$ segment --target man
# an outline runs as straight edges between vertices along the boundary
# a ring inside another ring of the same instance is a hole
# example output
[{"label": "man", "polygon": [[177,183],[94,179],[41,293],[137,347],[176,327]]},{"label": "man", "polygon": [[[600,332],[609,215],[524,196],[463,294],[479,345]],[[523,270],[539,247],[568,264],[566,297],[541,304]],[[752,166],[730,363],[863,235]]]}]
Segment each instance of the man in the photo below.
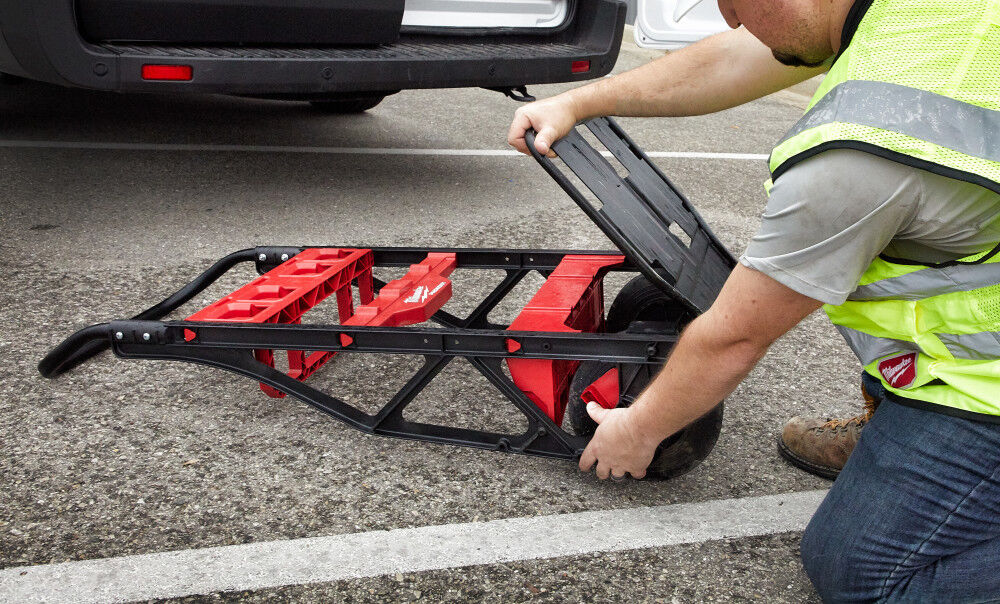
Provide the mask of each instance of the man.
[{"label": "man", "polygon": [[[634,70],[518,109],[508,141],[525,153],[524,130],[537,130],[536,149],[544,153],[579,120],[602,115],[677,116],[710,113],[747,102],[828,71],[809,111],[776,148],[770,159],[773,185],[760,228],[712,307],[686,329],[664,368],[635,404],[626,409],[589,409],[599,428],[580,461],[582,471],[595,467],[598,478],[642,477],[658,442],[706,412],[733,390],[764,354],[772,342],[822,305],[864,365],[864,387],[877,409],[870,418],[822,425],[793,420],[782,435],[786,453],[813,471],[838,472],[837,456],[816,454],[830,444],[853,452],[804,535],[801,552],[807,573],[825,601],[889,600],[974,601],[1000,599],[1000,318],[1000,32],[1000,0],[719,0],[719,8],[732,29]],[[679,15],[700,0],[680,0]],[[856,448],[852,441],[864,423]]]}]

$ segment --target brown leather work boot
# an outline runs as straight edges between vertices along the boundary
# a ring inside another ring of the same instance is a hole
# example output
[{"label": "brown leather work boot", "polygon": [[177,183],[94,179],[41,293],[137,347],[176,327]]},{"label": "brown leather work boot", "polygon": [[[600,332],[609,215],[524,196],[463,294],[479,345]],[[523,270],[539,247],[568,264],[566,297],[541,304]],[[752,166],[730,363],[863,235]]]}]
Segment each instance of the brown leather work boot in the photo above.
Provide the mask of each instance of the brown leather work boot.
[{"label": "brown leather work boot", "polygon": [[879,404],[862,386],[865,411],[860,415],[845,419],[825,419],[796,416],[790,419],[784,426],[782,434],[778,440],[778,452],[794,465],[816,475],[832,480],[836,478],[845,464],[860,436],[862,429],[869,420]]}]

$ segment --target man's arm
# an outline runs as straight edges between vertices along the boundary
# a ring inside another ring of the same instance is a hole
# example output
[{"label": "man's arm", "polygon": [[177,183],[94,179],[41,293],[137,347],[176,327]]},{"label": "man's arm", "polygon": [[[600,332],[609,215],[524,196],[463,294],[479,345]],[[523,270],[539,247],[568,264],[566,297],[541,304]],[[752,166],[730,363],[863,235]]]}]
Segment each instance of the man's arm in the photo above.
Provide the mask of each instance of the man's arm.
[{"label": "man's arm", "polygon": [[517,110],[508,135],[508,142],[522,153],[528,153],[524,140],[524,132],[531,127],[537,132],[536,147],[541,153],[547,153],[551,144],[566,134],[577,122],[594,117],[609,115],[638,117],[649,116],[671,117],[707,114],[737,106],[791,86],[823,72],[826,68],[799,68],[785,66],[775,60],[769,49],[742,27],[710,37],[637,68],[611,78],[603,79],[556,96],[526,105]]},{"label": "man's arm", "polygon": [[703,415],[732,392],[764,355],[773,342],[822,305],[820,301],[801,295],[758,271],[737,265],[713,306],[687,327],[663,369],[630,408],[606,410],[596,405],[588,405],[588,410],[600,426],[580,459],[580,468],[587,472],[596,464],[598,478],[621,477],[628,473],[637,478],[643,477],[658,444],[664,439]]}]

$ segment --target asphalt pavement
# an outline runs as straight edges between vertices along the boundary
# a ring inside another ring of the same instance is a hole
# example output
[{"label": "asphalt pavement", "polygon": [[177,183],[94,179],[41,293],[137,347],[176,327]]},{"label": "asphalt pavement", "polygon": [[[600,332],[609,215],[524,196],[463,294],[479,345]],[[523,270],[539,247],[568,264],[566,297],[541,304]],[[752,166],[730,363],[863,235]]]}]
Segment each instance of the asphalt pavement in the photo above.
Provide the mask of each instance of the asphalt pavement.
[{"label": "asphalt pavement", "polygon": [[[66,562],[434,526],[742,499],[826,489],[829,483],[788,466],[775,452],[775,436],[788,415],[854,413],[860,405],[857,363],[822,316],[814,315],[780,341],[728,401],[722,435],[711,457],[691,473],[668,482],[601,483],[566,462],[372,437],[356,432],[291,399],[270,400],[245,378],[191,365],[100,358],[52,382],[41,378],[34,367],[48,349],[80,326],[132,315],[179,287],[219,257],[255,245],[434,246],[608,249],[611,245],[531,159],[482,151],[506,150],[505,134],[516,103],[486,90],[403,91],[361,116],[325,116],[302,104],[224,97],[127,96],[24,83],[0,89],[0,323],[0,570]],[[797,558],[801,527],[765,534],[744,533],[737,515],[723,537],[651,547],[489,563],[298,584],[185,595],[181,601],[499,601],[692,602],[743,600],[798,602],[816,599]],[[802,90],[785,92],[733,110],[694,119],[620,119],[626,131],[648,152],[684,152],[655,161],[692,200],[728,248],[739,253],[753,234],[764,206],[765,161],[712,157],[720,153],[765,154],[801,113],[809,96]],[[517,426],[516,412],[482,379],[456,364],[416,404],[418,417],[495,428]],[[381,400],[414,361],[376,355],[341,359],[315,382],[364,407]],[[228,277],[191,303],[191,312],[246,282],[247,272]],[[658,55],[626,43],[616,71],[634,67]],[[456,279],[456,292],[477,293],[480,283]],[[552,95],[566,86],[532,86],[538,96]]]}]

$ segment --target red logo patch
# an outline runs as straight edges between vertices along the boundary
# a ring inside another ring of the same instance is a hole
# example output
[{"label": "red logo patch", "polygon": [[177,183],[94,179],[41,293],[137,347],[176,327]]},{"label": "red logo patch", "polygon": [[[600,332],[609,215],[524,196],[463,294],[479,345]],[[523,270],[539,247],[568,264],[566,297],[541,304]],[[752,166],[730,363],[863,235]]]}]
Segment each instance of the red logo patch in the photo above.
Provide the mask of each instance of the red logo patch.
[{"label": "red logo patch", "polygon": [[885,359],[878,363],[878,370],[889,385],[895,388],[904,389],[912,385],[916,378],[916,371],[917,353],[911,352]]}]

